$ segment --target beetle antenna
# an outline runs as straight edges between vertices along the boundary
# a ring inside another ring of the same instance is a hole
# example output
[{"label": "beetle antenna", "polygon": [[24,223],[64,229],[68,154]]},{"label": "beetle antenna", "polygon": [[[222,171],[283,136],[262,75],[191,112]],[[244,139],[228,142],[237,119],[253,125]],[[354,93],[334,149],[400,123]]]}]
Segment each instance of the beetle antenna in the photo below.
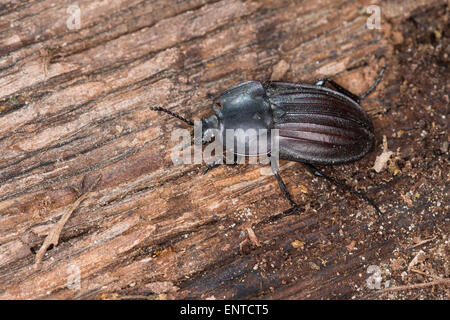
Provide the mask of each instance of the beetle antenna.
[{"label": "beetle antenna", "polygon": [[194,122],[183,117],[167,109],[160,107],[150,107],[151,110],[155,111],[159,111],[164,112],[186,123],[191,126],[194,126]]}]

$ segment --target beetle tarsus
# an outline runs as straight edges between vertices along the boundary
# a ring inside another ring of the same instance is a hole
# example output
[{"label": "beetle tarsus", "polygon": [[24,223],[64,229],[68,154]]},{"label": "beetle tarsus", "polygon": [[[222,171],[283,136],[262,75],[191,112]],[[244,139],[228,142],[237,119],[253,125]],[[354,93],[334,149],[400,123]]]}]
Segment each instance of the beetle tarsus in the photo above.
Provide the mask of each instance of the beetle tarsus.
[{"label": "beetle tarsus", "polygon": [[291,195],[288,190],[279,173],[278,165],[276,160],[275,158],[271,158],[271,167],[272,171],[276,178],[280,188],[282,192],[286,199],[290,202],[291,206],[292,206],[290,210],[295,214],[299,214],[299,210],[297,205],[295,201],[293,200]]},{"label": "beetle tarsus", "polygon": [[380,82],[383,74],[386,68],[386,66],[384,65],[381,70],[378,76],[378,77],[374,83],[359,99],[362,100],[370,94],[377,86]]},{"label": "beetle tarsus", "polygon": [[299,212],[299,208],[297,206],[295,209],[292,207],[283,212],[272,216],[270,216],[262,220],[254,226],[257,227],[260,225],[263,225],[267,223],[271,223],[282,219],[289,216],[300,213]]},{"label": "beetle tarsus", "polygon": [[[208,172],[216,167],[217,167],[223,163],[226,163],[226,160],[224,159],[216,159],[213,163],[209,164],[207,164],[207,168],[204,169],[202,173],[204,175]],[[238,164],[238,159],[236,155],[234,155],[234,159],[232,164],[231,162],[231,165],[235,165]],[[229,164],[228,162],[227,164]]]},{"label": "beetle tarsus", "polygon": [[310,164],[306,163],[303,163],[308,170],[310,172],[314,175],[318,177],[324,178],[332,183],[338,187],[344,190],[348,191],[367,202],[370,205],[375,209],[377,214],[378,214],[381,218],[382,214],[378,206],[368,197],[363,193],[357,191],[353,189],[353,188],[342,182],[325,174],[318,169],[314,166]]},{"label": "beetle tarsus", "polygon": [[290,203],[292,207],[291,209],[297,214],[298,212],[298,207],[294,200],[293,200],[291,195],[287,189],[287,188],[281,177],[278,172],[274,174],[278,182],[280,188],[282,192],[285,197]]},{"label": "beetle tarsus", "polygon": [[207,167],[203,170],[202,174],[204,175],[212,169],[220,165],[221,163],[221,161],[220,160],[216,160],[212,163],[207,165]]},{"label": "beetle tarsus", "polygon": [[295,205],[291,207],[290,212],[291,210],[292,214],[299,215],[299,208],[295,203]]}]

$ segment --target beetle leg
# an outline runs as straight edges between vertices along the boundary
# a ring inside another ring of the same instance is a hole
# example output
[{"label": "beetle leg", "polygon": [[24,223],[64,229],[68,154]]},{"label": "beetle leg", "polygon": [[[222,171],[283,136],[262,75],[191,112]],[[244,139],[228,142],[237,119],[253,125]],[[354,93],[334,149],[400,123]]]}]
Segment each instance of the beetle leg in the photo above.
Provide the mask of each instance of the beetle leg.
[{"label": "beetle leg", "polygon": [[327,78],[322,78],[316,81],[315,85],[320,86],[324,86],[327,82],[331,85],[339,92],[349,97],[358,103],[369,95],[377,86],[381,80],[383,74],[386,68],[385,64],[381,70],[377,78],[374,83],[365,93],[360,96],[358,96],[349,91],[338,84],[334,81]]},{"label": "beetle leg", "polygon": [[207,167],[203,170],[202,174],[204,175],[212,169],[218,166],[223,162],[218,159],[216,160],[212,163],[207,165]]},{"label": "beetle leg", "polygon": [[382,214],[380,210],[376,204],[369,198],[366,195],[355,190],[353,188],[342,182],[325,174],[318,169],[314,166],[308,163],[303,163],[308,170],[310,172],[314,175],[318,177],[324,178],[332,183],[338,187],[344,190],[348,191],[367,202],[368,203],[374,208],[379,216],[383,215]]},{"label": "beetle leg", "polygon": [[[215,159],[213,163],[207,165],[207,167],[203,170],[202,174],[204,175],[212,169],[219,166],[220,165],[227,162],[226,161],[225,159],[222,159],[222,161],[219,159]],[[236,154],[233,161],[233,163],[230,163],[230,165],[236,165],[238,164],[238,160],[236,156]]]},{"label": "beetle leg", "polygon": [[386,68],[386,66],[384,65],[381,70],[378,76],[378,77],[374,83],[359,99],[362,100],[370,94],[377,86],[381,80],[383,74]]},{"label": "beetle leg", "polygon": [[278,166],[276,160],[273,158],[271,158],[271,168],[276,178],[280,188],[282,192],[285,197],[290,203],[291,204],[293,213],[298,214],[298,207],[287,189],[287,188],[280,175],[279,172]]},{"label": "beetle leg", "polygon": [[359,104],[361,99],[360,97],[355,94],[354,94],[341,86],[334,81],[330,79],[326,78],[322,78],[318,80],[317,80],[315,84],[315,85],[320,86],[325,86],[326,83],[328,83],[334,87],[337,91],[349,97],[353,100],[357,102]]}]

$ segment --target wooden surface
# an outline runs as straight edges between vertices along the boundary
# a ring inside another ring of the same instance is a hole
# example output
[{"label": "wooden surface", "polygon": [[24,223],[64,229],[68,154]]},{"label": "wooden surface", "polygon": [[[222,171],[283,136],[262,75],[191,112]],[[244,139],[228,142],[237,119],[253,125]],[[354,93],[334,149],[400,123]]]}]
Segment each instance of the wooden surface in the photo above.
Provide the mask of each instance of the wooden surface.
[{"label": "wooden surface", "polygon": [[[448,8],[445,0],[361,1],[197,1],[77,0],[81,15],[81,29],[71,31],[67,26],[69,1],[4,1],[0,8],[0,299],[72,299],[144,297],[164,299],[205,298],[333,299],[338,298],[448,298],[448,285],[381,293],[366,287],[369,265],[381,267],[382,287],[408,285],[449,276],[448,251],[449,182],[448,178],[449,32]],[[281,173],[301,210],[300,215],[274,219],[290,205],[281,195],[274,176],[264,174],[260,166],[222,166],[202,176],[203,165],[174,166],[170,158],[171,132],[176,128],[187,128],[179,121],[149,110],[147,106],[163,106],[195,120],[211,114],[211,98],[241,80],[277,80],[310,82],[327,75],[357,94],[369,87],[383,64],[389,66],[381,85],[363,104],[374,122],[377,144],[371,153],[358,163],[322,169],[371,196],[386,214],[380,222],[370,205],[308,174],[299,163],[281,162]],[[58,246],[48,249],[39,268],[34,267],[37,252],[60,218],[84,193],[85,197],[64,226]],[[382,153],[381,142],[384,134],[394,156],[389,167],[378,173],[372,169],[376,156]],[[365,8],[371,4],[381,5],[381,29],[368,30]],[[85,192],[101,176],[91,193]]]}]

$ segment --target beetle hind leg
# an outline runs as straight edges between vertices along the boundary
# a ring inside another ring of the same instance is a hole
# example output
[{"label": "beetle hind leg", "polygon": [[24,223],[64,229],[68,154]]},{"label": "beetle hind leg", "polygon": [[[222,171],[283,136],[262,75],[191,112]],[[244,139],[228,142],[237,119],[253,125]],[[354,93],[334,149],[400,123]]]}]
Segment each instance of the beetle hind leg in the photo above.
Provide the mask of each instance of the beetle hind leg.
[{"label": "beetle hind leg", "polygon": [[381,80],[383,74],[386,68],[386,66],[384,65],[381,70],[376,80],[372,86],[362,95],[361,96],[359,99],[362,100],[370,94],[377,86]]},{"label": "beetle hind leg", "polygon": [[276,178],[280,188],[282,192],[285,197],[290,203],[292,207],[291,208],[292,213],[297,214],[299,213],[299,209],[298,206],[294,200],[293,200],[291,195],[287,189],[287,188],[280,175],[278,165],[275,158],[271,158],[271,167],[272,171]]},{"label": "beetle hind leg", "polygon": [[297,205],[290,194],[285,185],[281,177],[278,172],[274,174],[277,180],[281,190],[286,199],[290,202],[291,206],[291,211],[292,209],[293,213],[298,214],[299,212],[299,210]]},{"label": "beetle hind leg", "polygon": [[357,102],[359,104],[361,99],[360,97],[346,89],[341,86],[333,80],[326,78],[322,78],[318,80],[317,80],[315,84],[315,85],[320,86],[325,86],[326,83],[328,83],[334,87],[337,91],[349,97],[353,100]]},{"label": "beetle hind leg", "polygon": [[331,79],[326,78],[322,78],[316,81],[315,85],[320,86],[325,86],[326,83],[328,83],[334,87],[337,91],[349,97],[353,100],[357,102],[358,104],[365,98],[373,91],[374,91],[377,86],[380,82],[383,74],[387,66],[383,66],[377,78],[373,84],[365,93],[360,96],[357,95],[344,88]]},{"label": "beetle hind leg", "polygon": [[314,166],[310,164],[306,163],[302,163],[308,170],[310,172],[315,176],[323,178],[329,181],[338,187],[344,190],[348,191],[365,201],[375,209],[377,214],[382,217],[382,214],[380,210],[376,204],[369,198],[363,193],[361,193],[353,189],[353,188],[342,182],[325,174],[318,169]]}]

